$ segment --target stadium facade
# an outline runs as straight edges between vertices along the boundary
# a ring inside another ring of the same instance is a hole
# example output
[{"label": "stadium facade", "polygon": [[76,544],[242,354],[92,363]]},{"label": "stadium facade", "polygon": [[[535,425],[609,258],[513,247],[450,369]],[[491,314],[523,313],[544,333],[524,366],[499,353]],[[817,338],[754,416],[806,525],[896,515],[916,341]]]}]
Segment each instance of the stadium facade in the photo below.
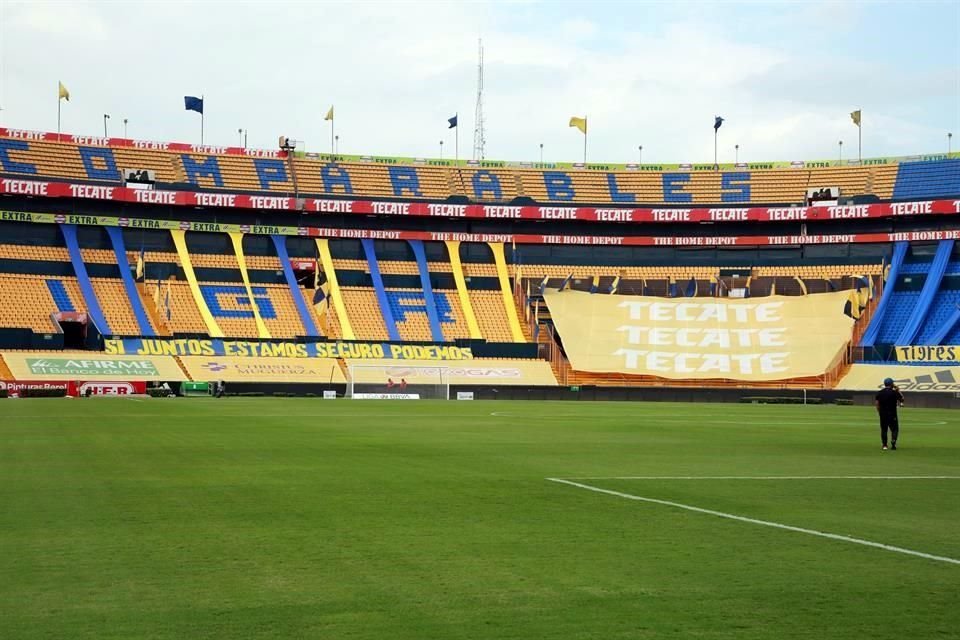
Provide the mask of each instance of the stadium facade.
[{"label": "stadium facade", "polygon": [[559,397],[573,388],[603,397],[649,397],[652,388],[678,393],[709,389],[774,394],[803,389],[834,395],[869,391],[881,381],[880,366],[919,391],[953,395],[960,384],[960,260],[953,247],[960,234],[960,154],[838,162],[753,163],[733,165],[568,165],[340,156],[85,137],[0,129],[0,378],[9,386],[50,383],[75,390],[90,381],[95,392],[139,392],[147,384],[225,380],[236,390],[342,393],[359,381],[373,389],[398,382],[476,391],[476,396]]}]

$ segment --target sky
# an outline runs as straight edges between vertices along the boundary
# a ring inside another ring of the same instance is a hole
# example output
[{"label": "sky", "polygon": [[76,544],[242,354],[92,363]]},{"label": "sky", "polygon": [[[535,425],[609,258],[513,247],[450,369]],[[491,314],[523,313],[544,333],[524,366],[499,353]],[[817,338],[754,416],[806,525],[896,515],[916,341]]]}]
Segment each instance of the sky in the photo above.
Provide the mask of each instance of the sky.
[{"label": "sky", "polygon": [[[184,110],[183,95],[205,96],[205,144],[235,146],[246,128],[250,147],[274,149],[280,134],[297,140],[308,151],[330,151],[330,123],[323,118],[333,104],[339,153],[430,157],[454,155],[459,130],[459,157],[472,158],[477,87],[478,38],[484,45],[484,107],[487,159],[538,161],[542,143],[544,161],[582,161],[584,136],[567,124],[571,115],[588,117],[587,159],[591,162],[713,162],[715,114],[726,118],[717,140],[720,162],[837,158],[841,139],[844,158],[855,157],[858,133],[848,113],[862,108],[863,158],[946,152],[948,132],[954,132],[953,151],[960,149],[960,2],[663,2],[330,2],[0,2],[0,127],[56,131],[58,79],[71,91],[71,101],[62,105],[62,131],[82,135],[103,135],[103,114],[110,114],[108,133],[131,138],[200,143],[200,116]],[[447,118],[459,113],[459,129],[447,129]]]}]

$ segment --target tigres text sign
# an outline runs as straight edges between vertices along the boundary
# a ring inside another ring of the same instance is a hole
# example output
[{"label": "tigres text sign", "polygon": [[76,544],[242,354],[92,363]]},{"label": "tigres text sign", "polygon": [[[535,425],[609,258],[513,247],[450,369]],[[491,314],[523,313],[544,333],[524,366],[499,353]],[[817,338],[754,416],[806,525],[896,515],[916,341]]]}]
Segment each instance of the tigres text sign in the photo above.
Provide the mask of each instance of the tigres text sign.
[{"label": "tigres text sign", "polygon": [[960,362],[960,346],[950,345],[932,345],[930,346],[899,346],[895,347],[896,359],[899,362],[923,362],[946,363],[955,363]]},{"label": "tigres text sign", "polygon": [[675,379],[726,379],[752,381],[776,380],[819,375],[829,368],[851,337],[853,320],[842,313],[850,292],[840,292],[796,297],[778,296],[741,300],[710,298],[666,298],[593,294],[569,291],[546,291],[545,299],[574,370],[593,372],[615,372]]}]

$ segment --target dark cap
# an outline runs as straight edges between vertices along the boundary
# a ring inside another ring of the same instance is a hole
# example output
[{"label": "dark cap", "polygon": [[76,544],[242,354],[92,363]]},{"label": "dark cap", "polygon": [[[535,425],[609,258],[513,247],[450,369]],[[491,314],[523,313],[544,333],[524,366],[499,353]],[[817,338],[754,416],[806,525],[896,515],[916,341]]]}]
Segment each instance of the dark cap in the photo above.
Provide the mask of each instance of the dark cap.
[{"label": "dark cap", "polygon": [[884,386],[889,387],[895,386],[894,385],[894,381],[893,379],[888,377],[883,382]]}]

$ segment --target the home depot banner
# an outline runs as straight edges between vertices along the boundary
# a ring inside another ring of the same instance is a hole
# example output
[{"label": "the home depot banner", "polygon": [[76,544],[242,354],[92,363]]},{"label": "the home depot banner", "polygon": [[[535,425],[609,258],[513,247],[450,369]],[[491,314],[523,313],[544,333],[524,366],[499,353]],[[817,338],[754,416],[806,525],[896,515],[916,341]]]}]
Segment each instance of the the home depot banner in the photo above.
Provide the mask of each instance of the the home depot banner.
[{"label": "the home depot banner", "polygon": [[712,298],[668,298],[595,294],[567,290],[562,292],[547,290],[545,300],[574,370],[593,372],[615,372],[675,379],[727,379],[751,381],[766,381],[818,375],[826,372],[850,339],[854,321],[842,312],[850,294],[846,291],[795,297],[779,296],[740,300]]}]

